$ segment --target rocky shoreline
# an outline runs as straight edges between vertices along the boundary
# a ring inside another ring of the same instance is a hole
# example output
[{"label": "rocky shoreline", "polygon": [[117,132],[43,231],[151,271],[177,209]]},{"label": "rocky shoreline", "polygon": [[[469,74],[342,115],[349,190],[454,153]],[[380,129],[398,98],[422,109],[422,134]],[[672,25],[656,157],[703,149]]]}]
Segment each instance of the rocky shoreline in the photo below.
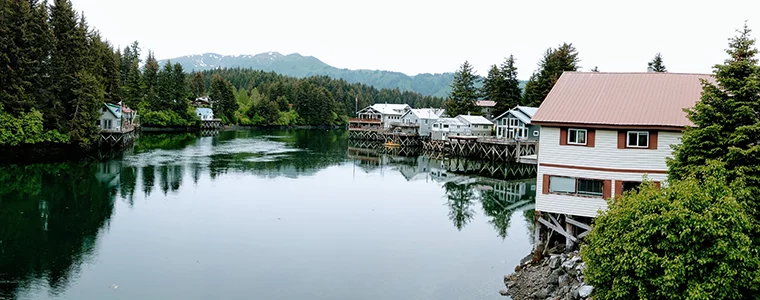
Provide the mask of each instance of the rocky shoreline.
[{"label": "rocky shoreline", "polygon": [[549,300],[568,300],[591,299],[590,295],[594,288],[584,283],[583,271],[586,264],[582,261],[578,250],[565,254],[555,254],[535,262],[528,257],[516,268],[514,273],[504,277],[505,289],[500,291],[501,296],[509,296],[514,300],[526,300],[530,299]]}]

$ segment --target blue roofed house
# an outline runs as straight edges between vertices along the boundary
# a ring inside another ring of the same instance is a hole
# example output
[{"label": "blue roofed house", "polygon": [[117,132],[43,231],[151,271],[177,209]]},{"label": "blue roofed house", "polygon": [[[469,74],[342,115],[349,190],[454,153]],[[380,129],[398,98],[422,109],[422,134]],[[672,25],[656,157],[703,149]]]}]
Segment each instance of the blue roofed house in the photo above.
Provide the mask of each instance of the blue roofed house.
[{"label": "blue roofed house", "polygon": [[531,124],[531,119],[539,109],[537,107],[518,106],[498,116],[493,120],[496,127],[496,134],[497,138],[508,139],[537,140],[539,139],[540,129],[539,125]]},{"label": "blue roofed house", "polygon": [[202,120],[213,120],[214,118],[213,110],[210,108],[196,108],[195,111],[197,116]]}]

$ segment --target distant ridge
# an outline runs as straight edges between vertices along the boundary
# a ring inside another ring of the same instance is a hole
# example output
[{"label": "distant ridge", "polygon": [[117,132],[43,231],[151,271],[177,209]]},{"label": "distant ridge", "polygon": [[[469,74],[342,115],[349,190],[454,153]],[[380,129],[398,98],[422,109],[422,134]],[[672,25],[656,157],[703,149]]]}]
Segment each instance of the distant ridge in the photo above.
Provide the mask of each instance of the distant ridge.
[{"label": "distant ridge", "polygon": [[[254,55],[222,55],[214,53],[207,53],[199,55],[190,55],[169,59],[173,63],[180,63],[186,71],[200,71],[221,68],[248,68],[275,72],[279,74],[300,78],[319,75],[324,75],[345,80],[352,83],[361,83],[373,86],[378,89],[387,88],[392,89],[397,88],[403,91],[411,91],[426,95],[442,97],[448,96],[453,78],[453,73],[434,74],[422,74],[411,76],[398,72],[375,70],[353,70],[336,68],[327,64],[312,56],[303,56],[297,53],[285,55],[277,52],[267,52]],[[159,64],[164,65],[167,60],[160,60]]]}]

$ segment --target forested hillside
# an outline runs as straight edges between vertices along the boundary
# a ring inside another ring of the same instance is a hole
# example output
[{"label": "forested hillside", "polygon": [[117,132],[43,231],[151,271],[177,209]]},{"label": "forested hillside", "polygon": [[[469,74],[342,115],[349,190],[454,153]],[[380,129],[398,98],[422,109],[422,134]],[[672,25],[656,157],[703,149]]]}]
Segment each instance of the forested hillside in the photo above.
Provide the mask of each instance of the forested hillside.
[{"label": "forested hillside", "polygon": [[[411,76],[398,72],[375,70],[356,70],[342,69],[331,66],[312,56],[303,56],[297,53],[285,55],[275,52],[268,52],[255,55],[223,55],[212,53],[208,53],[200,55],[190,55],[170,59],[171,63],[179,63],[187,71],[204,71],[222,68],[237,68],[267,71],[272,71],[279,74],[300,78],[315,76],[327,76],[337,79],[343,79],[350,83],[362,83],[380,89],[384,88],[415,92],[425,95],[444,97],[448,96],[454,73],[432,74],[427,73]],[[168,60],[162,60],[158,62],[163,66]]]}]

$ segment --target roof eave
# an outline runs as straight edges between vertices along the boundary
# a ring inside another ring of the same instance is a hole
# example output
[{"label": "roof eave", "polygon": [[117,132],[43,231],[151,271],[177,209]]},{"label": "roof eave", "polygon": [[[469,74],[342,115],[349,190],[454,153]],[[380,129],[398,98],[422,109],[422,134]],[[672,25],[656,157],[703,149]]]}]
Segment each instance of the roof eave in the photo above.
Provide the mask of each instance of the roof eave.
[{"label": "roof eave", "polygon": [[672,131],[682,131],[688,126],[680,125],[676,125],[668,124],[664,125],[650,124],[613,124],[591,123],[564,122],[531,120],[532,124],[539,125],[543,127],[578,127],[583,128],[606,129],[616,130],[631,129],[644,129],[649,130]]}]

